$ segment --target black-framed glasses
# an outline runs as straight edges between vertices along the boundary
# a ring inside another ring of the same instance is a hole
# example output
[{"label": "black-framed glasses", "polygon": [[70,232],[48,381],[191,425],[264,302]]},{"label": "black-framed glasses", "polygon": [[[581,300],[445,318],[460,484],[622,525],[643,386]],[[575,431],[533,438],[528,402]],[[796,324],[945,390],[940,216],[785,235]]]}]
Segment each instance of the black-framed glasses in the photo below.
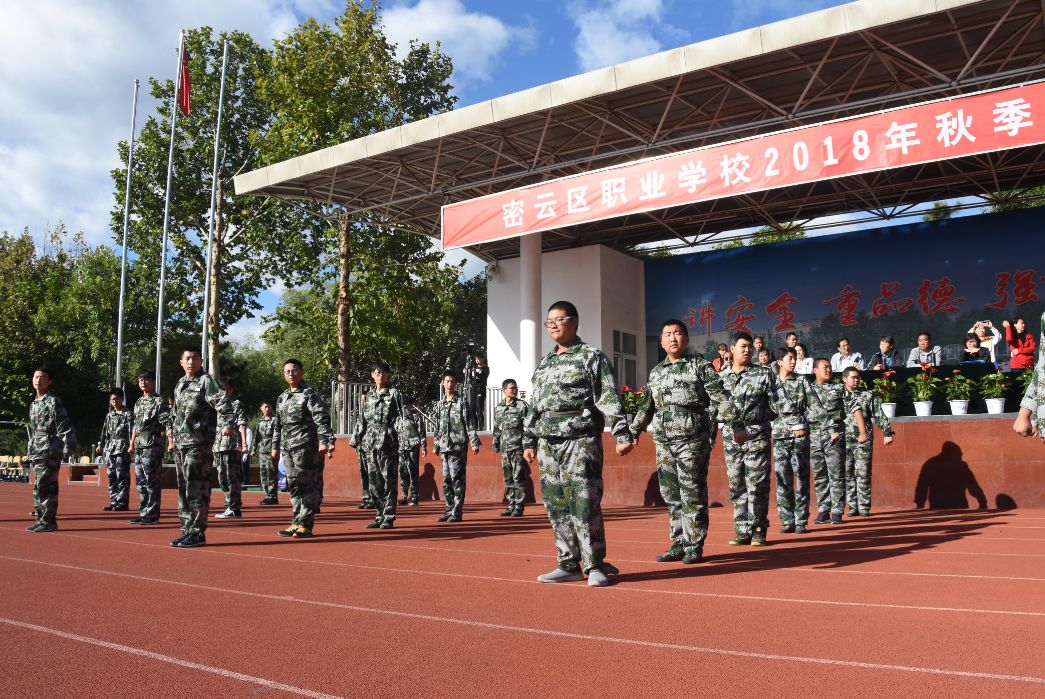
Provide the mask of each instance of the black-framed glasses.
[{"label": "black-framed glasses", "polygon": [[547,328],[564,325],[568,321],[573,320],[573,317],[567,316],[563,316],[557,318],[546,320],[543,325]]}]

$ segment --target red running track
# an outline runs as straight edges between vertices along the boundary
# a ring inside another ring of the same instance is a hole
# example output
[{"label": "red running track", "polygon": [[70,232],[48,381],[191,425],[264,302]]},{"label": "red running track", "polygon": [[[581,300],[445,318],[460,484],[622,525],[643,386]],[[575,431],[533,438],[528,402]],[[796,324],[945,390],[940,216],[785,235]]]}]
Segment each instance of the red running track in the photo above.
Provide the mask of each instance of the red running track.
[{"label": "red running track", "polygon": [[0,692],[5,697],[279,696],[488,696],[907,696],[1045,696],[1045,511],[895,511],[801,535],[774,536],[764,549],[728,547],[731,525],[726,509],[714,508],[705,563],[693,567],[652,561],[666,546],[666,512],[645,507],[607,510],[609,559],[622,570],[612,587],[594,590],[581,583],[543,586],[534,579],[554,566],[554,551],[543,509],[533,508],[521,519],[498,518],[499,504],[468,505],[462,524],[438,524],[439,502],[401,510],[394,530],[364,530],[371,516],[346,499],[327,500],[312,540],[283,540],[274,534],[289,522],[288,508],[246,507],[244,519],[211,524],[205,549],[177,550],[167,545],[177,532],[173,498],[167,490],[161,527],[134,527],[125,522],[136,513],[101,513],[104,494],[94,488],[62,487],[59,533],[29,534],[30,486],[0,483]]}]

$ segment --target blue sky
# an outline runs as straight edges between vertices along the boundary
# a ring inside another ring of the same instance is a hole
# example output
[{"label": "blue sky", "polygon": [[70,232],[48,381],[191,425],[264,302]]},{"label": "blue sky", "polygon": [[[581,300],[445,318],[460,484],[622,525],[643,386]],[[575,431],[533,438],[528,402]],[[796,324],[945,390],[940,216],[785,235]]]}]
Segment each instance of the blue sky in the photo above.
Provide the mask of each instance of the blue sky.
[{"label": "blue sky", "polygon": [[[82,230],[91,243],[114,244],[108,216],[114,202],[109,170],[118,166],[115,144],[128,135],[132,79],[172,77],[178,29],[204,25],[250,32],[264,46],[284,36],[309,15],[328,22],[341,13],[345,4],[329,0],[169,0],[162,2],[120,0],[38,0],[0,3],[0,117],[0,230],[17,232],[28,226],[37,237],[61,220],[72,230]],[[389,37],[404,47],[410,38],[439,42],[455,62],[454,83],[461,107],[622,61],[840,4],[839,0],[532,0],[525,2],[482,0],[389,0],[381,4],[383,19]],[[260,333],[259,317],[241,321],[231,332],[234,338]],[[138,127],[156,106],[143,93],[139,105]],[[279,299],[279,287],[265,292],[261,300],[269,313]]]}]

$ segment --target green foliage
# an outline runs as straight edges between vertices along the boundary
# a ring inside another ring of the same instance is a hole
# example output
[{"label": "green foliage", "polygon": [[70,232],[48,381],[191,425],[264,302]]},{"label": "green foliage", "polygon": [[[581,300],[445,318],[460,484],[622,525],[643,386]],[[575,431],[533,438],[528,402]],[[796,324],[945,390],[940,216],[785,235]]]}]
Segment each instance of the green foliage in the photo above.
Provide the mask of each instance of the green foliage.
[{"label": "green foliage", "polygon": [[[747,245],[751,246],[768,244],[792,240],[802,239],[807,237],[803,225],[792,222],[778,226],[770,226],[761,228],[753,232],[751,236],[747,241]],[[745,244],[744,240],[733,240],[713,246],[715,250],[724,250],[742,248]]]},{"label": "green foliage", "polygon": [[964,376],[959,369],[954,369],[950,377],[944,380],[946,398],[949,400],[969,400],[975,385],[973,381]]},{"label": "green foliage", "polygon": [[872,390],[882,403],[895,403],[901,389],[892,377],[896,374],[895,370],[883,371],[883,373],[872,381],[873,386]]},{"label": "green foliage", "polygon": [[1045,185],[1035,187],[996,192],[987,197],[989,204],[984,210],[985,213],[994,213],[1035,207],[1045,205]]},{"label": "green foliage", "polygon": [[933,207],[922,216],[923,221],[929,222],[945,220],[951,218],[958,207],[944,201],[938,201],[933,204]]},{"label": "green foliage", "polygon": [[977,387],[983,398],[1000,398],[1004,397],[1005,391],[1009,384],[1004,375],[999,369],[999,371],[986,374],[977,382]]},{"label": "green foliage", "polygon": [[937,372],[936,368],[928,364],[923,364],[921,372],[908,378],[906,382],[910,388],[913,401],[931,401],[939,390],[942,380],[933,376]]}]

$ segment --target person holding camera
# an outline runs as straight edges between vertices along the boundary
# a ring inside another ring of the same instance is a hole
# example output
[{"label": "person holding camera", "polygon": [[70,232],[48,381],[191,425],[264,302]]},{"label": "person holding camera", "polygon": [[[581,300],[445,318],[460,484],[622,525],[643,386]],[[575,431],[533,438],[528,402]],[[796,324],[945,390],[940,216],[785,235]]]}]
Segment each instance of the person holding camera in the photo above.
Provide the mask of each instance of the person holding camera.
[{"label": "person holding camera", "polygon": [[470,341],[467,346],[467,358],[462,373],[464,393],[463,398],[468,411],[468,418],[471,425],[477,432],[485,427],[485,402],[488,378],[490,373],[485,353]]},{"label": "person holding camera", "polygon": [[1001,334],[991,321],[985,320],[975,322],[968,332],[976,334],[980,342],[980,347],[987,349],[989,353],[990,362],[997,364],[997,355],[996,348],[1001,340]]}]

